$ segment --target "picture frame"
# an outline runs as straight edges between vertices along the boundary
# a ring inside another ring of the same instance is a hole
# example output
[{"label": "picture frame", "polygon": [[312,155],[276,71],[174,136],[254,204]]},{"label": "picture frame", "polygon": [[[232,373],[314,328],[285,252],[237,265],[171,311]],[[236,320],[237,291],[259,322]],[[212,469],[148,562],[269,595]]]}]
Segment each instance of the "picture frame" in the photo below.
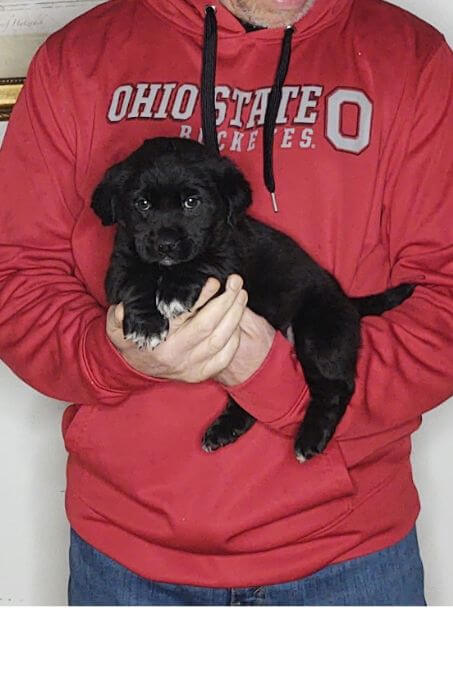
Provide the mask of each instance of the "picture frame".
[{"label": "picture frame", "polygon": [[105,0],[32,0],[2,0],[0,6],[0,122],[8,120],[22,88],[24,84],[29,64],[37,49],[49,36],[72,20],[106,1]]},{"label": "picture frame", "polygon": [[0,122],[7,121],[10,117],[13,107],[16,102],[25,81],[25,77],[17,78],[0,78]]}]

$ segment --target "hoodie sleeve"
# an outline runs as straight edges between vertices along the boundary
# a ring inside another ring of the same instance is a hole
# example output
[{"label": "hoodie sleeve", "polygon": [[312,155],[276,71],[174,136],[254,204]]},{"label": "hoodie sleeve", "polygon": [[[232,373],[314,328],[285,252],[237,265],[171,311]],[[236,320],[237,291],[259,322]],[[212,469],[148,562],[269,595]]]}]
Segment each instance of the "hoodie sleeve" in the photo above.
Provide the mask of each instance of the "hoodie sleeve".
[{"label": "hoodie sleeve", "polygon": [[79,404],[116,403],[136,389],[149,385],[153,380],[131,368],[108,340],[105,330],[105,309],[88,294],[76,275],[71,246],[71,232],[83,204],[77,193],[74,180],[76,143],[61,79],[57,80],[53,74],[47,56],[47,48],[45,43],[32,61],[24,88],[15,107],[0,154],[0,186],[2,198],[0,208],[0,357],[24,381],[41,392],[54,398]]},{"label": "hoodie sleeve", "polygon": [[[453,139],[453,62],[451,50],[444,42],[427,63],[419,79],[415,110],[403,156],[389,177],[384,203],[383,221],[387,229],[391,267],[391,285],[414,281],[418,286],[413,295],[399,307],[378,317],[367,317],[362,322],[362,346],[359,357],[355,394],[334,435],[351,463],[382,445],[407,435],[418,426],[421,414],[440,404],[453,394],[453,170],[452,161]],[[289,344],[282,344],[279,339],[270,355],[252,378],[228,392],[249,412],[278,432],[292,437],[305,414],[308,395]],[[270,420],[266,406],[268,396],[274,396],[274,418]],[[284,367],[282,357],[293,376],[278,380]],[[279,366],[271,370],[277,360]]]}]

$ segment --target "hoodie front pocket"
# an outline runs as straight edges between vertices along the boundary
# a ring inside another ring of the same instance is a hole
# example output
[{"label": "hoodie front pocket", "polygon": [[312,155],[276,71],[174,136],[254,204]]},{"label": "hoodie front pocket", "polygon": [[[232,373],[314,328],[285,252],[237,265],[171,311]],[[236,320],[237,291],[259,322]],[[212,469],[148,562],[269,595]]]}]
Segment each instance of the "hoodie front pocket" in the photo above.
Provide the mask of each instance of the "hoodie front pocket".
[{"label": "hoodie front pocket", "polygon": [[261,502],[257,497],[249,497],[249,511],[243,512],[241,529],[236,529],[228,543],[229,548],[235,552],[256,552],[291,546],[309,539],[316,535],[328,530],[336,523],[345,517],[352,508],[352,498],[356,492],[337,442],[330,442],[328,451],[311,459],[301,466],[291,466],[290,473],[285,476],[279,484],[277,476],[273,481],[273,488],[262,486]]},{"label": "hoodie front pocket", "polygon": [[[116,408],[85,407],[78,410],[66,433],[66,444],[72,455],[74,469],[81,469],[77,491],[86,504],[109,521],[142,536],[145,540],[179,550],[197,553],[226,554],[255,553],[291,546],[325,530],[344,517],[351,508],[354,488],[338,444],[331,441],[328,451],[300,465],[295,458],[292,440],[282,437],[258,424],[235,444],[209,455],[201,450],[201,435],[207,421],[206,410],[202,413],[194,398],[184,405],[184,414],[175,413],[175,389],[161,389],[157,396],[135,396]],[[184,388],[184,396],[191,395],[190,389]]]}]

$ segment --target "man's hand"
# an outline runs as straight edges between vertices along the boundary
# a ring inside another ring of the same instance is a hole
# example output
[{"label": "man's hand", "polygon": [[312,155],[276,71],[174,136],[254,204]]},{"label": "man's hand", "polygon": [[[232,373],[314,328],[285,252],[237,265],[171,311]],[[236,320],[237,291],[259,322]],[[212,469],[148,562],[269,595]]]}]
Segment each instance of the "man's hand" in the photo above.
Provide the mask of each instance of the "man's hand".
[{"label": "man's hand", "polygon": [[243,382],[253,374],[262,364],[270,350],[275,336],[275,330],[266,320],[249,309],[247,307],[240,322],[240,340],[239,345],[233,357],[225,369],[224,369],[213,378],[224,385],[231,386],[237,385]]},{"label": "man's hand", "polygon": [[228,279],[225,292],[211,300],[219,290],[220,282],[211,277],[205,285],[196,303],[190,312],[170,321],[170,330],[166,340],[153,350],[139,350],[135,344],[125,339],[122,326],[124,311],[122,304],[111,306],[107,312],[106,327],[107,336],[115,347],[133,368],[149,376],[188,382],[199,382],[215,377],[229,365],[237,350],[240,338],[239,325],[247,303],[247,293],[242,288],[243,282],[239,275],[231,275]]}]

